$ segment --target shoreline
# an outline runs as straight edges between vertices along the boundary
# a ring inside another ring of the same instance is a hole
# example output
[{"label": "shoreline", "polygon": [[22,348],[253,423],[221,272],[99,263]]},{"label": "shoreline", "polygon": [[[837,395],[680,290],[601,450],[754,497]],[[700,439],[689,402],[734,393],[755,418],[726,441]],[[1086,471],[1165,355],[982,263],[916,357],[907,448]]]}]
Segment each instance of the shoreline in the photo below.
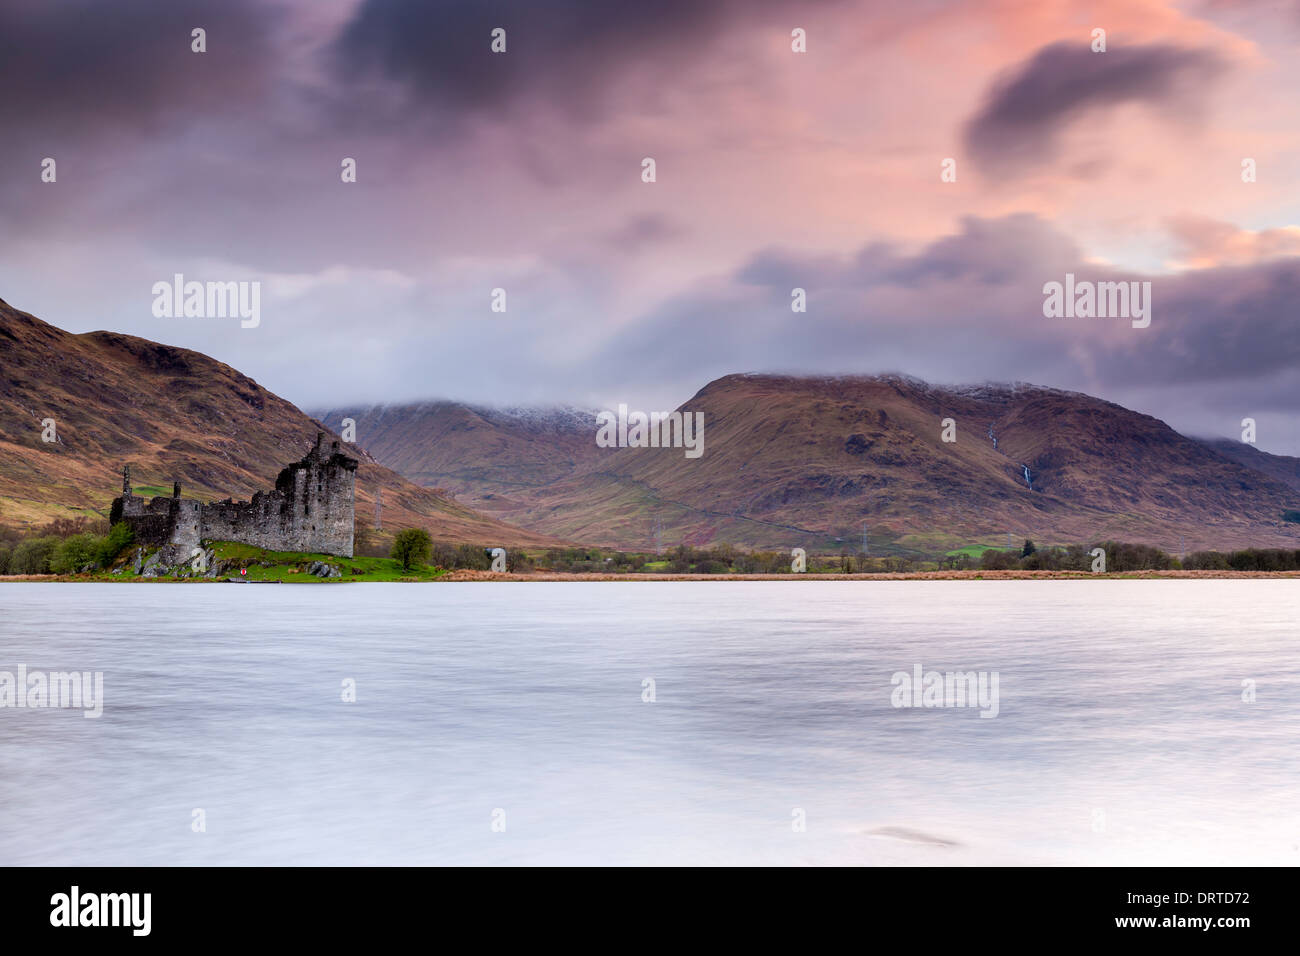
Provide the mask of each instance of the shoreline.
[{"label": "shoreline", "polygon": [[324,579],[313,581],[241,581],[228,579],[174,578],[167,576],[152,578],[118,576],[110,578],[87,575],[0,575],[0,585],[9,582],[139,584],[244,584],[267,583],[303,584],[347,584],[388,583],[424,584],[478,582],[554,583],[599,582],[817,581],[998,580],[1109,580],[1140,579],[1300,579],[1300,571],[1159,570],[1100,573],[1073,571],[980,570],[864,573],[710,574],[638,573],[619,574],[536,571],[526,573],[506,573],[460,569],[449,571],[433,579],[377,582]]},{"label": "shoreline", "polygon": [[1245,578],[1300,578],[1300,571],[1157,570],[1101,573],[1074,571],[979,570],[863,573],[711,574],[637,573],[626,574],[580,573],[535,571],[526,574],[498,573],[454,569],[441,577],[439,581],[505,581],[528,582],[627,581],[831,581],[914,580],[1009,580],[1032,579],[1055,580],[1080,579],[1222,579]]}]

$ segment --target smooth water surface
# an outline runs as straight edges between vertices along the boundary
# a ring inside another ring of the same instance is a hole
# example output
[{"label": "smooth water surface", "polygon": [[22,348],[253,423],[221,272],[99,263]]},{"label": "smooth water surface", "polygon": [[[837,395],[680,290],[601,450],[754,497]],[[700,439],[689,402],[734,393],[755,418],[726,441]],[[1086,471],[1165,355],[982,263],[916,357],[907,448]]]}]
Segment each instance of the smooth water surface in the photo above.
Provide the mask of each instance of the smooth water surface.
[{"label": "smooth water surface", "polygon": [[[1300,582],[1292,580],[1012,581],[361,584],[357,585],[0,584],[0,670],[103,671],[104,715],[89,720],[76,710],[0,708],[0,864],[1053,864],[1300,864]],[[894,708],[893,673],[928,670],[998,672],[999,715],[982,719],[978,708]],[[357,701],[342,701],[344,681],[355,680]],[[193,832],[194,810],[204,810],[206,832]],[[1255,702],[1243,701],[1243,680],[1254,680]]]}]

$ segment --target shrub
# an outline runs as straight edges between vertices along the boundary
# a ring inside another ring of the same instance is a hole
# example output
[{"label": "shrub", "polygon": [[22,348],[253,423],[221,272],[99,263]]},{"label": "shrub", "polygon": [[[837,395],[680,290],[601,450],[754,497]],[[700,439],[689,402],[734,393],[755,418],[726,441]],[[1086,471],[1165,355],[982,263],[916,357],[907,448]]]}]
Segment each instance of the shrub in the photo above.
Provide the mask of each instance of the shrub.
[{"label": "shrub", "polygon": [[[1068,567],[1068,554],[1066,550],[1060,548],[1052,547],[1053,548],[1037,549],[1022,558],[1020,562],[1020,567],[1025,570],[1043,570],[1052,571],[1061,570]],[[1032,541],[1026,544],[1031,545]]]},{"label": "shrub", "polygon": [[1106,556],[1106,572],[1124,572],[1146,570],[1165,570],[1171,568],[1172,560],[1168,554],[1154,547],[1147,545],[1106,541],[1093,546],[1105,548]]},{"label": "shrub", "polygon": [[432,545],[431,563],[438,567],[449,570],[456,568],[458,551],[455,545],[444,542],[437,542]]},{"label": "shrub", "polygon": [[490,570],[492,558],[484,547],[466,544],[462,544],[456,549],[455,566],[459,568],[484,571]]},{"label": "shrub", "polygon": [[1250,571],[1257,570],[1259,566],[1259,557],[1256,551],[1251,549],[1232,552],[1228,557],[1229,564],[1233,570],[1242,571]]},{"label": "shrub", "polygon": [[1062,568],[1067,570],[1084,571],[1091,571],[1093,559],[1090,548],[1079,544],[1071,544],[1065,550],[1062,557]]},{"label": "shrub", "polygon": [[525,573],[533,571],[535,567],[533,559],[523,552],[514,550],[507,550],[507,570],[511,573]]},{"label": "shrub", "polygon": [[980,568],[984,570],[1006,570],[1018,567],[1018,555],[1013,551],[1005,551],[993,549],[984,550],[980,558]]},{"label": "shrub", "polygon": [[1246,549],[1241,551],[1235,551],[1227,556],[1227,563],[1232,569],[1240,571],[1288,571],[1297,569],[1297,553],[1290,550],[1274,549]]},{"label": "shrub", "polygon": [[431,550],[431,540],[429,534],[422,529],[406,529],[396,534],[390,556],[399,562],[403,570],[411,570],[414,566],[427,564]]},{"label": "shrub", "polygon": [[122,521],[112,526],[108,534],[102,541],[98,558],[101,566],[106,567],[110,566],[122,552],[133,544],[134,536],[131,527]]},{"label": "shrub", "polygon": [[63,540],[53,551],[49,558],[50,570],[57,574],[73,574],[79,572],[85,566],[98,563],[105,539],[85,533],[71,536]]},{"label": "shrub", "polygon": [[52,536],[43,536],[24,540],[15,548],[10,561],[10,574],[43,574],[50,573],[50,560],[59,543],[59,538]]}]

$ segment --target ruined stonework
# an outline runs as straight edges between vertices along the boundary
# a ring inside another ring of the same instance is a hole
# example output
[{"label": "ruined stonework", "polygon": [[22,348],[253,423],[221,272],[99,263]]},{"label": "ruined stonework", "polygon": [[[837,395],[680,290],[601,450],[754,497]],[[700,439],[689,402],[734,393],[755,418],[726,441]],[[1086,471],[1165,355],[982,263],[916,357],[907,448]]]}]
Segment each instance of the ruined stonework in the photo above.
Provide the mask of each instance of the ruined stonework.
[{"label": "ruined stonework", "polygon": [[180,483],[175,484],[171,498],[156,497],[148,501],[132,494],[128,466],[123,473],[123,495],[113,501],[110,522],[124,521],[132,528],[138,544],[165,548],[171,561],[187,560],[203,539],[246,543],[271,550],[312,552],[352,557],[354,544],[354,491],[357,460],[339,452],[338,441],[325,450],[323,434],[318,434],[316,445],[303,459],[281,470],[273,490],[256,493],[251,502],[221,501],[208,504],[180,498]]}]

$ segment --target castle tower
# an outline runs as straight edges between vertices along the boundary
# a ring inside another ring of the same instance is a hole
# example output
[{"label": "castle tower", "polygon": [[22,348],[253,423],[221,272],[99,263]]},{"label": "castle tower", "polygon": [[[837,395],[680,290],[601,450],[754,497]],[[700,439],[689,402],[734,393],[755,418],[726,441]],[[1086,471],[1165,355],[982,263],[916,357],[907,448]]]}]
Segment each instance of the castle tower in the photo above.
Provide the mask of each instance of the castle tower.
[{"label": "castle tower", "polygon": [[132,491],[130,477],[129,464],[123,466],[123,485],[122,487],[123,497],[132,497]]}]

